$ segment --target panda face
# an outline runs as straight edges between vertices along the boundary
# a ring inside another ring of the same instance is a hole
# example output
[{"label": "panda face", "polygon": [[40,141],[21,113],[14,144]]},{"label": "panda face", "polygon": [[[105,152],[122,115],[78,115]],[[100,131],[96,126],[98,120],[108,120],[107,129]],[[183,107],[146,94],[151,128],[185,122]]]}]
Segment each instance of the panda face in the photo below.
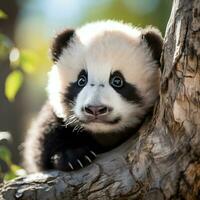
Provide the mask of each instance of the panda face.
[{"label": "panda face", "polygon": [[147,42],[143,39],[141,30],[121,23],[111,21],[92,23],[70,33],[70,39],[66,47],[66,43],[63,44],[64,37],[54,42],[54,48],[53,53],[55,64],[49,74],[49,79],[48,90],[50,102],[52,105],[57,116],[63,118],[67,124],[75,125],[78,124],[85,129],[95,133],[117,132],[130,127],[135,127],[141,120],[147,111],[154,103],[158,95],[159,83],[159,75],[158,62],[153,57],[152,51]]},{"label": "panda face", "polygon": [[93,71],[89,71],[81,70],[77,78],[77,81],[70,84],[70,85],[67,89],[66,97],[66,101],[70,102],[74,102],[72,107],[72,112],[85,129],[87,129],[93,132],[103,132],[112,131],[114,127],[116,131],[119,130],[126,126],[134,125],[132,123],[139,123],[137,118],[141,116],[142,100],[142,96],[140,96],[139,92],[134,85],[127,83],[122,74],[118,71],[113,72],[108,70],[106,73],[101,76]]}]

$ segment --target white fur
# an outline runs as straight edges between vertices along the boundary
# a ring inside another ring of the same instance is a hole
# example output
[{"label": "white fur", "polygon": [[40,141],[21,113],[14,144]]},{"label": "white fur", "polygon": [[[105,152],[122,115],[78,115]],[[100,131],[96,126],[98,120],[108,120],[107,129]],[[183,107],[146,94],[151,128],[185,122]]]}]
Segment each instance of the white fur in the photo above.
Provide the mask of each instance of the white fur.
[{"label": "white fur", "polygon": [[[59,117],[65,118],[69,115],[68,110],[62,103],[61,94],[65,93],[66,89],[70,82],[75,82],[80,71],[80,70],[85,68],[88,72],[88,83],[80,92],[75,102],[75,106],[73,110],[76,116],[80,119],[84,118],[81,107],[87,104],[104,104],[115,108],[109,117],[111,119],[119,115],[122,119],[117,125],[111,125],[99,123],[92,123],[83,126],[86,128],[94,132],[117,130],[121,130],[125,127],[133,126],[139,122],[139,118],[138,117],[143,115],[147,109],[153,105],[158,95],[159,71],[151,55],[151,52],[141,37],[141,30],[130,25],[112,21],[102,21],[100,22],[90,23],[76,30],[76,35],[69,47],[64,49],[63,52],[56,65],[54,65],[49,75],[49,81],[48,88],[49,98],[54,110]],[[144,106],[140,107],[125,100],[109,85],[109,75],[116,70],[120,70],[128,82],[134,84],[140,92],[144,101]],[[89,87],[90,82],[91,83],[95,84],[95,87]],[[100,87],[98,86],[103,83],[105,87]]]}]

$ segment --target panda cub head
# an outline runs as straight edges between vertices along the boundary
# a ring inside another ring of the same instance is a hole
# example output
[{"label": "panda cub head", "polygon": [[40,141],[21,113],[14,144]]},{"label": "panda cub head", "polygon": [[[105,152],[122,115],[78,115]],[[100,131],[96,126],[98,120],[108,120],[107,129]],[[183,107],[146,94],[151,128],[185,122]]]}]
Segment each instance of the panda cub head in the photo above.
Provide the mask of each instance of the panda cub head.
[{"label": "panda cub head", "polygon": [[139,124],[147,112],[154,104],[159,92],[159,62],[162,46],[162,38],[160,32],[154,28],[140,29],[127,24],[114,21],[99,21],[101,22],[90,23],[76,30],[66,30],[57,35],[53,41],[52,50],[52,58],[55,64],[49,74],[49,82],[47,88],[50,102],[57,116],[65,121],[67,125],[75,126],[77,125],[92,133],[116,133],[124,130],[127,128],[133,128]]}]

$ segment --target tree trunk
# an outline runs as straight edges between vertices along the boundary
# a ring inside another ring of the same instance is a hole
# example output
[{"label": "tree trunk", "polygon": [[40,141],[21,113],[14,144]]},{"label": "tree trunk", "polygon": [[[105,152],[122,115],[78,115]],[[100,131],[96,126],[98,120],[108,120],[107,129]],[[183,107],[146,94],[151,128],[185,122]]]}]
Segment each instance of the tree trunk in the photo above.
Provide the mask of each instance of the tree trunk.
[{"label": "tree trunk", "polygon": [[176,199],[186,199],[191,200],[200,199],[200,31],[200,0],[174,0],[172,11],[167,27],[162,57],[162,74],[160,94],[160,99],[157,105],[151,122],[146,122],[139,132],[139,138],[132,138],[124,144],[110,152],[101,155],[94,163],[87,167],[76,172],[65,173],[56,171],[45,173],[39,173],[16,179],[3,185],[0,190],[0,198],[8,200],[21,199],[21,200],[34,199],[44,200],[81,199],[97,200],[118,199],[145,199],[149,200]]}]

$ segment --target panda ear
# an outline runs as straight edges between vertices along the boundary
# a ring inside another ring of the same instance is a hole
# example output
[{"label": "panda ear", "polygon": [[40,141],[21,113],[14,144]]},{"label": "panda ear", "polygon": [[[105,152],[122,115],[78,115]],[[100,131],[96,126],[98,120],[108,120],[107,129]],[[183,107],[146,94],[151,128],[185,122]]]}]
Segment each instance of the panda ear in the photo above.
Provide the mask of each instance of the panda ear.
[{"label": "panda ear", "polygon": [[71,40],[74,36],[75,34],[75,30],[73,29],[67,29],[58,34],[56,36],[53,40],[51,48],[51,53],[53,62],[57,62],[61,54],[62,54],[63,48],[67,48],[68,47]]},{"label": "panda ear", "polygon": [[161,51],[162,53],[163,39],[161,33],[159,30],[153,27],[149,26],[142,30],[142,37],[145,41],[149,47],[151,49],[153,58],[159,62],[157,63],[160,63]]}]

